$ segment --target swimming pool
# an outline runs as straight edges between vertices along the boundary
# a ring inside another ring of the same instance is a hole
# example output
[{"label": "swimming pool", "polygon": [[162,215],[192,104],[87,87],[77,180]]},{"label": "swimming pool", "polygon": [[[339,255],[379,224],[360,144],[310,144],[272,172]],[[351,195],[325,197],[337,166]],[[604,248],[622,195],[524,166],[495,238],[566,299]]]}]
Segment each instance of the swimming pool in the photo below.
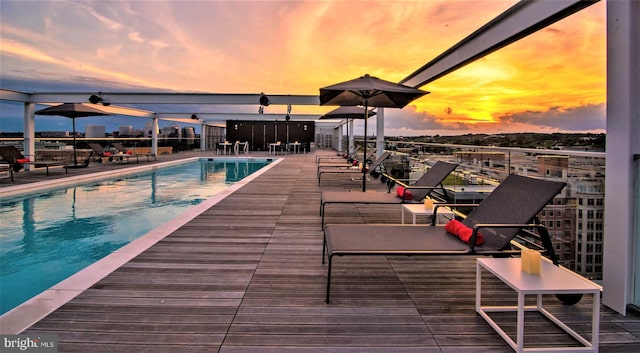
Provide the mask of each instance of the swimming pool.
[{"label": "swimming pool", "polygon": [[115,178],[93,181],[63,188],[45,190],[20,196],[2,197],[0,204],[0,220],[2,227],[0,238],[0,314],[4,313],[154,229],[196,205],[219,194],[244,178],[270,163],[270,159],[224,159],[195,159],[188,163],[182,163],[128,175],[119,175]]}]

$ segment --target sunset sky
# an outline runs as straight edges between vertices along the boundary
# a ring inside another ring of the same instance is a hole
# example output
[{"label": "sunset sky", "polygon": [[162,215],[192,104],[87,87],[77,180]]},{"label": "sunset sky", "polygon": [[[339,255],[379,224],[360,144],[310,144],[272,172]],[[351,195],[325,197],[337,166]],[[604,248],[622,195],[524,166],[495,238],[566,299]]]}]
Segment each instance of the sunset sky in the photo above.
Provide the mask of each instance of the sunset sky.
[{"label": "sunset sky", "polygon": [[[515,1],[484,0],[362,1],[347,0],[329,1],[114,1],[66,1],[0,0],[0,88],[32,92],[45,91],[160,91],[226,93],[253,93],[317,95],[319,88],[368,74],[390,81],[398,82],[511,6]],[[605,127],[606,50],[605,45],[605,0],[570,17],[421,88],[432,92],[402,109],[385,109],[385,131],[387,136],[516,132],[603,132]],[[4,103],[0,107],[0,132],[22,130],[21,112]],[[315,112],[323,113],[336,107],[293,107],[293,113]],[[55,129],[43,126],[44,117],[36,117],[36,130]],[[64,118],[54,124],[69,124]]]}]

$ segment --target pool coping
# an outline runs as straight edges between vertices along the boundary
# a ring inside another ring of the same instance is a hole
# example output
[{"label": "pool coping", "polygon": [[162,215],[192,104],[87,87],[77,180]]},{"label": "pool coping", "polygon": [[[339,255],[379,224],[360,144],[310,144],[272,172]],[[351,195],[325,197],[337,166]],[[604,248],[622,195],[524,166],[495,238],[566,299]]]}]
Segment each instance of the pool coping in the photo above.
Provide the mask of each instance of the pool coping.
[{"label": "pool coping", "polygon": [[[283,158],[268,158],[273,161],[269,164],[227,188],[218,194],[188,209],[180,215],[162,224],[119,249],[92,264],[0,316],[0,334],[19,334],[93,285],[123,265],[230,195],[234,192],[269,170],[281,162]],[[10,189],[7,194],[13,195],[36,189],[41,190],[74,184],[84,181],[91,181],[108,177],[156,169],[164,166],[184,163],[199,159],[238,159],[238,157],[228,158],[216,156],[214,157],[194,157],[178,161],[167,162],[146,166],[121,169],[116,171],[110,171],[37,183]],[[247,159],[262,160],[267,158],[246,158]],[[8,196],[1,192],[0,196]],[[19,192],[15,189],[24,189]]]}]

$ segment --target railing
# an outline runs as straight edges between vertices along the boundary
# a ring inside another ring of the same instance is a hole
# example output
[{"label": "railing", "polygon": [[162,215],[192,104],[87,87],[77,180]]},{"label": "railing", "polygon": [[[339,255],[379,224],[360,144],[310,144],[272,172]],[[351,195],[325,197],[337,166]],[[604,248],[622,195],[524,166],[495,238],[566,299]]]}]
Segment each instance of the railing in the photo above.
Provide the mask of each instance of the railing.
[{"label": "railing", "polygon": [[[73,149],[74,139],[71,137],[39,137],[34,139],[36,147],[35,155],[26,156],[35,160],[54,160],[73,159]],[[100,138],[75,137],[75,143],[76,149],[81,153],[89,154],[91,150],[89,143],[97,143],[106,149],[109,149],[113,143],[120,143],[125,147],[138,153],[151,153],[151,138],[145,137],[124,137],[114,138],[110,137]],[[184,138],[160,137],[158,140],[158,154],[168,154],[185,150],[200,149],[200,138]],[[24,141],[23,137],[9,138],[0,138],[0,144],[11,144],[17,146],[21,151]]]},{"label": "railing", "polygon": [[[458,203],[478,203],[464,198],[474,193],[469,191],[477,184],[477,189],[486,188],[481,185],[496,185],[512,173],[565,181],[567,186],[538,216],[539,220],[550,232],[556,257],[561,264],[589,278],[596,279],[602,278],[602,268],[604,225],[604,195],[605,153],[601,152],[505,147],[479,146],[401,142],[387,143],[387,150],[395,150],[395,159],[404,158],[410,161],[410,179],[417,179],[428,166],[440,160],[458,163],[459,165],[448,181],[450,190],[465,190],[460,193],[453,191],[451,201]],[[531,247],[539,247],[541,244],[536,234],[525,231],[518,239],[519,243]],[[636,290],[640,294],[640,284]],[[636,190],[636,203],[639,197]],[[640,255],[640,245],[637,250]],[[640,276],[636,282],[640,283]]]}]

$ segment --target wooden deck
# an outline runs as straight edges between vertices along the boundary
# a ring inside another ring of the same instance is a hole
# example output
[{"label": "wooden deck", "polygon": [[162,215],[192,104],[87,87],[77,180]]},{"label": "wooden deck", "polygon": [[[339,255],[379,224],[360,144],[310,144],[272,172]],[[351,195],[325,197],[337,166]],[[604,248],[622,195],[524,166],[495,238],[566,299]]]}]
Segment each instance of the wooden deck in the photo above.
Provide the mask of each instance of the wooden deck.
[{"label": "wooden deck", "polygon": [[[325,304],[326,266],[321,264],[322,240],[319,211],[319,198],[322,190],[351,188],[357,192],[360,187],[343,176],[329,177],[318,187],[314,154],[286,156],[284,161],[179,229],[28,329],[24,333],[57,334],[60,352],[213,352],[234,353],[239,352],[509,352],[513,351],[475,311],[475,257],[348,257],[335,259],[331,304]],[[638,352],[640,348],[640,316],[631,314],[624,318],[603,306],[601,314],[600,352]],[[360,206],[340,205],[327,210],[327,222],[400,222],[400,206]],[[591,301],[586,299],[574,306],[563,306],[550,296],[544,300],[553,312],[590,339]],[[527,343],[561,344],[574,347],[576,343],[552,324],[533,313],[527,316]],[[484,294],[497,303],[516,302],[515,294],[488,276]],[[515,317],[507,315],[497,318],[515,335]],[[373,180],[369,188],[380,188],[382,184]]]}]

